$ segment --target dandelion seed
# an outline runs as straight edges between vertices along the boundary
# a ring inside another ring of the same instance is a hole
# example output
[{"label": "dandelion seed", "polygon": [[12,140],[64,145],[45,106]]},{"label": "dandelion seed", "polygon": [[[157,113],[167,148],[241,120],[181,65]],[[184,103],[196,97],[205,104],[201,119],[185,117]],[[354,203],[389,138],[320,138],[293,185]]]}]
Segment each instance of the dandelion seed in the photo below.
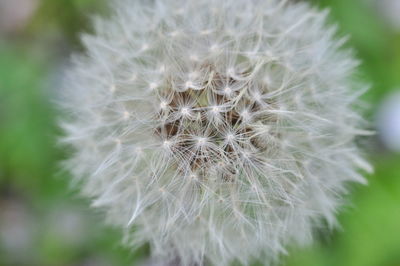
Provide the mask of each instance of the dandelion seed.
[{"label": "dandelion seed", "polygon": [[213,108],[212,106],[212,112],[215,113],[215,114],[220,112],[220,108],[218,106],[214,106]]},{"label": "dandelion seed", "polygon": [[199,59],[197,55],[190,55],[190,60],[194,61],[198,61]]},{"label": "dandelion seed", "polygon": [[123,115],[123,119],[126,120],[130,117],[130,116],[129,112],[125,111],[124,111]]},{"label": "dandelion seed", "polygon": [[157,83],[153,82],[149,84],[149,88],[152,90],[156,89],[158,85]]},{"label": "dandelion seed", "polygon": [[185,107],[181,108],[181,114],[184,116],[189,116],[190,114],[189,108]]},{"label": "dandelion seed", "polygon": [[224,88],[224,90],[225,94],[230,95],[232,93],[232,89],[229,87],[228,87]]},{"label": "dandelion seed", "polygon": [[193,82],[192,81],[188,81],[185,83],[185,87],[188,89],[194,88]]},{"label": "dandelion seed", "polygon": [[164,110],[167,108],[168,104],[167,102],[163,101],[160,103],[160,108]]}]

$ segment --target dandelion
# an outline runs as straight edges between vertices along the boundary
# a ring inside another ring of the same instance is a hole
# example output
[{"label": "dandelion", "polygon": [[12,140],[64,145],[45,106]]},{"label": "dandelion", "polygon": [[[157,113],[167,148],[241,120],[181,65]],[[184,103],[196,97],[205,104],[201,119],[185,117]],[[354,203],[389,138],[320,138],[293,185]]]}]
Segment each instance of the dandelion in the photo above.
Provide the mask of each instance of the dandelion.
[{"label": "dandelion", "polygon": [[228,265],[234,260],[246,265],[256,258],[261,258],[267,265],[277,260],[289,244],[305,244],[311,241],[313,229],[324,224],[335,225],[335,216],[348,182],[365,182],[358,169],[371,170],[354,141],[355,136],[366,134],[364,122],[354,107],[364,87],[352,79],[357,63],[350,51],[342,48],[345,39],[335,39],[336,29],[326,24],[327,13],[312,8],[308,4],[274,0],[195,0],[162,0],[146,1],[121,0],[112,2],[113,15],[108,19],[95,20],[95,34],[82,37],[87,53],[76,57],[67,75],[62,105],[66,115],[62,123],[65,133],[63,140],[74,150],[66,165],[94,206],[103,209],[109,222],[124,228],[126,244],[133,246],[150,243],[153,256],[165,262],[179,260],[182,265]]}]

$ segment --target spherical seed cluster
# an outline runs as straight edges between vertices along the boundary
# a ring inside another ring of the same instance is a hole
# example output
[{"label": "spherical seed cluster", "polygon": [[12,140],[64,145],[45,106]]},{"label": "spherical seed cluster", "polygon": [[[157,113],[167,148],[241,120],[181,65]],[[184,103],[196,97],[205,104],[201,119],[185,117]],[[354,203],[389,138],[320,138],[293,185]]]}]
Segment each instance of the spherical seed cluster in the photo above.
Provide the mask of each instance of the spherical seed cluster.
[{"label": "spherical seed cluster", "polygon": [[227,265],[235,259],[246,265],[253,259],[262,256],[266,264],[276,259],[290,243],[305,243],[311,240],[312,229],[325,219],[332,226],[335,222],[334,216],[348,181],[365,182],[357,172],[359,168],[370,170],[354,142],[354,137],[364,133],[362,119],[352,108],[360,92],[358,84],[350,80],[357,64],[349,51],[341,49],[343,40],[334,40],[335,28],[326,26],[326,12],[320,12],[303,3],[292,4],[287,1],[269,0],[189,0],[157,0],[149,1],[119,0],[112,3],[114,14],[110,20],[96,19],[95,34],[82,38],[88,54],[76,57],[65,84],[66,96],[62,104],[68,115],[63,124],[66,133],[63,141],[73,147],[73,153],[66,166],[82,185],[84,193],[93,199],[94,206],[103,208],[112,223],[126,228],[126,241],[134,246],[149,242],[154,256],[164,260],[180,259],[182,265],[200,264],[207,261],[215,265]]}]

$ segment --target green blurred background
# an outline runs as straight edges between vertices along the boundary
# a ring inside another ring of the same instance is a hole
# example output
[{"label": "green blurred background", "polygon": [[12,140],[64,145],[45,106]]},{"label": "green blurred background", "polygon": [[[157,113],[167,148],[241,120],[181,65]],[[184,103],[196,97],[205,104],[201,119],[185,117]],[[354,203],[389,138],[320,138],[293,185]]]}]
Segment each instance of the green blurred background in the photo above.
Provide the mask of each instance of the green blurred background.
[{"label": "green blurred background", "polygon": [[[119,230],[104,225],[102,215],[90,209],[88,204],[69,186],[69,176],[60,170],[60,163],[66,155],[56,144],[58,130],[56,124],[57,115],[53,102],[57,95],[62,74],[71,52],[83,51],[79,41],[79,32],[90,32],[90,15],[108,13],[103,0],[0,0],[0,265],[142,265],[149,252],[147,246],[133,252],[121,245]],[[283,259],[283,265],[302,266],[400,266],[400,152],[390,151],[390,145],[385,146],[379,136],[384,135],[378,130],[377,136],[360,140],[375,168],[375,173],[369,176],[369,186],[352,186],[348,204],[339,215],[341,228],[333,232],[322,231],[316,234],[317,241],[313,246],[305,248],[292,248],[289,256]],[[384,101],[395,91],[400,92],[400,0],[311,0],[315,5],[331,8],[331,20],[339,24],[341,34],[350,36],[349,46],[354,47],[358,56],[363,62],[359,76],[373,86],[363,97],[370,106],[368,118],[374,125],[379,110],[384,106]]]}]

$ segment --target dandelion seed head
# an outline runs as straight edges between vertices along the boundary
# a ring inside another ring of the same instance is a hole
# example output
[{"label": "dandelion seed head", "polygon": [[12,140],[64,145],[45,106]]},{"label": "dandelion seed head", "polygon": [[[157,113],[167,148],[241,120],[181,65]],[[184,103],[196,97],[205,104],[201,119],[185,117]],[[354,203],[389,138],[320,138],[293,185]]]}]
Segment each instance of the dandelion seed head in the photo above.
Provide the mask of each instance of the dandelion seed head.
[{"label": "dandelion seed head", "polygon": [[342,48],[343,40],[336,37],[335,27],[326,24],[326,13],[313,8],[307,4],[273,0],[229,0],[218,2],[218,8],[214,0],[185,1],[181,0],[114,0],[110,6],[115,11],[111,19],[95,21],[95,34],[83,38],[86,54],[75,57],[73,65],[67,74],[62,105],[67,114],[63,122],[65,134],[62,141],[74,149],[66,166],[83,188],[83,193],[105,211],[108,221],[125,229],[125,243],[134,247],[150,242],[153,256],[165,261],[178,258],[183,265],[208,263],[225,266],[236,260],[246,265],[256,258],[261,258],[268,264],[277,260],[287,245],[309,243],[315,227],[325,220],[331,226],[335,225],[334,215],[340,206],[348,182],[365,182],[358,169],[372,170],[353,139],[364,132],[365,123],[354,107],[363,85],[351,79],[358,64],[350,51]]}]

